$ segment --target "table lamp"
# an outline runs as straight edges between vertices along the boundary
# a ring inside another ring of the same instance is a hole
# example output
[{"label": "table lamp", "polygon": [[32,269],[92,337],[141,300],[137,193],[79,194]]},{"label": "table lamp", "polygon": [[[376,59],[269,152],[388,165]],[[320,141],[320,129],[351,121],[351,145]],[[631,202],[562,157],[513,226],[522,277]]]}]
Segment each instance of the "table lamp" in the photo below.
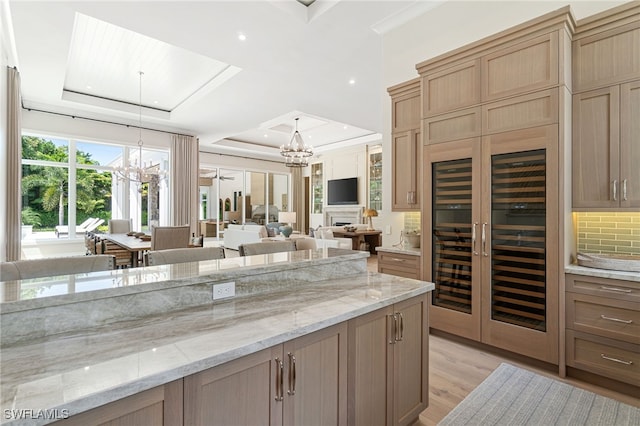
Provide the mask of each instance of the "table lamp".
[{"label": "table lamp", "polygon": [[278,221],[282,223],[288,223],[288,225],[283,225],[279,227],[280,232],[286,237],[284,238],[289,238],[293,230],[291,224],[296,223],[297,219],[296,216],[296,212],[279,212],[278,217]]},{"label": "table lamp", "polygon": [[374,209],[365,209],[363,213],[363,217],[368,218],[368,226],[367,230],[374,230],[372,223],[372,217],[377,217],[378,215],[377,211]]}]

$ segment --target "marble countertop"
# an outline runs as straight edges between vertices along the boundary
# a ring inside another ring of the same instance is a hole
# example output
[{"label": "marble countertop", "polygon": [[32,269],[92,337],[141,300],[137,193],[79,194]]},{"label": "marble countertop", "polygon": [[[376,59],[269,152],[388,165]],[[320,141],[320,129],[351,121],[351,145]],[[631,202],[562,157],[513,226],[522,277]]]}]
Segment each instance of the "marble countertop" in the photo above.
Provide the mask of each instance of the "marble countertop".
[{"label": "marble countertop", "polygon": [[565,266],[565,273],[575,274],[589,276],[604,278],[624,280],[638,282],[640,283],[640,273],[634,272],[619,271],[595,268],[586,267],[574,264]]},{"label": "marble countertop", "polygon": [[289,271],[292,267],[301,268],[332,263],[339,259],[365,259],[369,253],[333,248],[314,250],[305,250],[264,255],[240,257],[181,264],[153,266],[41,278],[29,279],[11,282],[0,282],[0,310],[5,313],[89,300],[94,299],[146,292],[156,289],[160,283],[164,289],[202,282],[235,279],[241,276],[257,275],[267,272]]},{"label": "marble countertop", "polygon": [[[266,293],[235,298],[225,302],[197,306],[167,313],[40,339],[2,349],[0,365],[2,373],[0,387],[2,412],[12,409],[51,409],[66,410],[73,415],[212,367],[421,294],[434,290],[431,283],[370,272],[363,272],[355,275],[305,283],[296,289],[286,288]],[[47,424],[45,419],[12,421],[11,424]],[[9,424],[4,414],[0,423]]]},{"label": "marble countertop", "polygon": [[420,248],[402,247],[387,247],[379,246],[381,247],[376,247],[376,251],[381,251],[385,252],[403,254],[419,256],[421,255],[421,251]]}]

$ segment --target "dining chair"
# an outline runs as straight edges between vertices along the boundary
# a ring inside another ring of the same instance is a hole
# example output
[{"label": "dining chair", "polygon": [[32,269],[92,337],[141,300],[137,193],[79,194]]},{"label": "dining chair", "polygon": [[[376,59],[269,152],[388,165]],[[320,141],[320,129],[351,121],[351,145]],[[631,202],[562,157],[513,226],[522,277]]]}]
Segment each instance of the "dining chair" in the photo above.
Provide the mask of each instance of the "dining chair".
[{"label": "dining chair", "polygon": [[284,241],[269,241],[252,243],[242,244],[239,247],[239,252],[240,256],[247,256],[283,252],[296,251],[296,243],[292,240],[288,240]]},{"label": "dining chair", "polygon": [[189,247],[190,239],[190,225],[185,225],[183,226],[157,226],[153,228],[152,232],[151,245],[150,250],[153,251],[180,248],[185,248]]},{"label": "dining chair", "polygon": [[133,266],[133,256],[137,255],[137,253],[133,253],[127,249],[113,242],[106,239],[99,239],[97,243],[101,248],[100,253],[113,256],[115,260],[115,268],[129,268]]},{"label": "dining chair", "polygon": [[108,222],[108,228],[109,228],[108,232],[111,234],[126,234],[132,230],[132,219],[110,219]]},{"label": "dining chair", "polygon": [[303,238],[297,238],[292,241],[294,241],[296,246],[296,250],[316,250],[317,248],[316,240],[313,238],[307,238],[301,237]]},{"label": "dining chair", "polygon": [[148,266],[152,266],[170,264],[190,262],[219,259],[225,259],[225,253],[223,247],[197,247],[195,248],[185,248],[171,249],[156,251],[149,251],[147,254],[147,262]]},{"label": "dining chair", "polygon": [[115,260],[113,256],[109,255],[93,255],[91,256],[76,256],[21,260],[3,263],[0,267],[1,277],[0,279],[4,281],[45,277],[63,275],[67,275],[100,271],[112,270],[115,266]]}]

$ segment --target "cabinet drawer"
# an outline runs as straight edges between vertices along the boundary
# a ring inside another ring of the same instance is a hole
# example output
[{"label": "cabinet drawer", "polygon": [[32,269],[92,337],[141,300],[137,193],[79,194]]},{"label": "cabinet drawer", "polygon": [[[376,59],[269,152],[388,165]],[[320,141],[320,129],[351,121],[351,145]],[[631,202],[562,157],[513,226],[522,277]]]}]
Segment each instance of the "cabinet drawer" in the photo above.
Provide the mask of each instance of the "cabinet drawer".
[{"label": "cabinet drawer", "polygon": [[396,253],[378,252],[378,272],[410,278],[419,279],[420,256],[398,254]]},{"label": "cabinet drawer", "polygon": [[566,305],[567,327],[577,331],[581,331],[621,340],[640,345],[640,311],[638,303],[575,293],[567,293]]},{"label": "cabinet drawer", "polygon": [[482,134],[488,134],[495,133],[518,129],[533,127],[551,124],[558,122],[558,89],[552,89],[539,92],[488,104],[482,107]]},{"label": "cabinet drawer", "polygon": [[481,131],[481,107],[476,107],[428,118],[424,120],[424,144],[432,144],[449,141],[465,139],[480,135]]},{"label": "cabinet drawer", "polygon": [[631,344],[571,330],[566,330],[566,343],[567,365],[637,386],[640,381],[640,345]]},{"label": "cabinet drawer", "polygon": [[607,298],[631,301],[636,303],[640,303],[640,282],[629,281],[571,274],[566,274],[566,290],[569,292],[594,295]]},{"label": "cabinet drawer", "polygon": [[540,89],[558,84],[559,69],[558,64],[558,35],[556,31],[498,51],[482,57],[482,101],[488,101]]}]

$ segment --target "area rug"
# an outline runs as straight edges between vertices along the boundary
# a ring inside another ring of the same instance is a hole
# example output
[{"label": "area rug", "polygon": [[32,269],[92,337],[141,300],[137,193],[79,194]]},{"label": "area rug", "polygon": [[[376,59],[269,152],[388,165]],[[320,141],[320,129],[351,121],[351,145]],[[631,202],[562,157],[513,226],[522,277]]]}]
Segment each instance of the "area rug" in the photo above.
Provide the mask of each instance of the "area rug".
[{"label": "area rug", "polygon": [[621,425],[640,426],[640,409],[593,393],[553,379],[548,378],[514,366],[503,363],[441,421],[439,426],[458,425],[600,425],[606,426]]}]

